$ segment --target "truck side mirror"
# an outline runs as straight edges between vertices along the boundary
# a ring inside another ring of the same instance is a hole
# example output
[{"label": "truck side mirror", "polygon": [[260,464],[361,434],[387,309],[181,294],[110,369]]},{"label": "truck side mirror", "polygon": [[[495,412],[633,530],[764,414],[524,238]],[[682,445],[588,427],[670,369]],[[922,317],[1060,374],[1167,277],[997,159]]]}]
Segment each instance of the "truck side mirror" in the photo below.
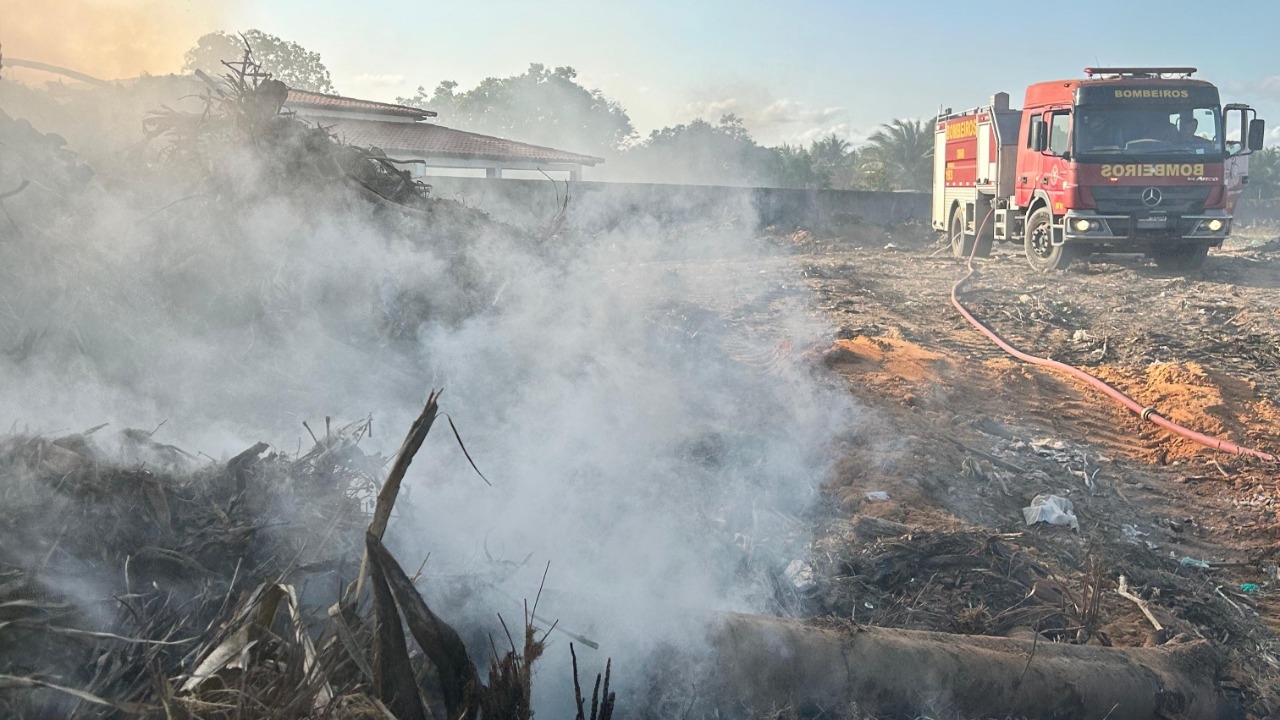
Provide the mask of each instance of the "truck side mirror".
[{"label": "truck side mirror", "polygon": [[1033,150],[1037,152],[1046,152],[1048,145],[1048,139],[1046,131],[1046,124],[1041,117],[1032,118],[1030,129],[1030,145]]},{"label": "truck side mirror", "polygon": [[1249,122],[1248,131],[1247,146],[1250,151],[1257,151],[1263,148],[1265,137],[1265,121],[1261,119],[1255,118]]}]

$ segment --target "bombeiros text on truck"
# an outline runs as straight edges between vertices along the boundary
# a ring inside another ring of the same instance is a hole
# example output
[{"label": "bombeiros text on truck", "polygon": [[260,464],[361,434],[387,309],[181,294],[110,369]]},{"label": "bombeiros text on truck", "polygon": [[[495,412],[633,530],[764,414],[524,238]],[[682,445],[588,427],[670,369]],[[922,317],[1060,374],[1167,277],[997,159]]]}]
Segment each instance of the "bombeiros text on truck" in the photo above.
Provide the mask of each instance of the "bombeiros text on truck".
[{"label": "bombeiros text on truck", "polygon": [[956,256],[988,255],[993,241],[1021,242],[1031,266],[1046,271],[1065,268],[1073,257],[1094,252],[1146,253],[1164,269],[1187,270],[1201,266],[1210,247],[1219,247],[1230,233],[1235,202],[1247,181],[1247,154],[1262,148],[1265,127],[1250,107],[1238,104],[1221,105],[1218,89],[1209,82],[1192,78],[1196,68],[1085,68],[1086,78],[1038,83],[1028,87],[1022,110],[1010,109],[1008,93],[996,93],[990,105],[960,112],[941,111],[936,124],[932,220],[934,228],[947,233]]}]

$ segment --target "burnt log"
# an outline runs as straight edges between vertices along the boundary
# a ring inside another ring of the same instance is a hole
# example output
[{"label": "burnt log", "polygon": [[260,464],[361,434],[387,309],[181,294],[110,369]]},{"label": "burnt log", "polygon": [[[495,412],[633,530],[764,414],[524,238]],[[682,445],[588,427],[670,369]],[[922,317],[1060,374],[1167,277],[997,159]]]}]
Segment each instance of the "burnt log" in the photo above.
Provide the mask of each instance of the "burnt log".
[{"label": "burnt log", "polygon": [[1225,660],[1208,643],[1200,641],[1149,648],[1107,648],[1008,638],[949,634],[875,627],[823,628],[775,618],[733,615],[711,634],[712,662],[702,666],[711,674],[700,683],[700,698],[731,698],[732,709],[699,708],[729,717],[788,709],[802,718],[852,708],[879,718],[911,718],[929,716],[1052,718],[1056,720],[1215,720],[1233,716],[1214,685]]}]

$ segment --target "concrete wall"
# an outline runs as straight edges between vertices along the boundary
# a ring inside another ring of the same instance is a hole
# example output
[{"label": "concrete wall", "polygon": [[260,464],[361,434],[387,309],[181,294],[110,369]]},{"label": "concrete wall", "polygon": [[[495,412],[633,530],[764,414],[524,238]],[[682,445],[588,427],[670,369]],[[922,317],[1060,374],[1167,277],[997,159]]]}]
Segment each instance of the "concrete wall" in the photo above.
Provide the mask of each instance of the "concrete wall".
[{"label": "concrete wall", "polygon": [[[883,225],[913,220],[928,223],[931,216],[931,197],[929,193],[783,189],[695,185],[594,182],[569,183],[568,219],[577,227],[592,230],[613,227],[625,218],[650,217],[660,220],[726,220],[785,229],[857,223]],[[556,213],[567,186],[563,180],[494,179],[438,176],[426,178],[437,196],[457,200],[491,214],[496,219],[532,229],[544,227]],[[1236,221],[1242,226],[1280,224],[1280,199],[1269,200],[1243,199],[1237,208]]]},{"label": "concrete wall", "polygon": [[[628,183],[579,182],[569,184],[568,218],[577,228],[596,229],[612,227],[624,218],[647,217],[663,220],[694,220],[723,219],[784,228],[852,223],[889,224],[913,219],[928,223],[931,210],[929,193],[907,193]],[[566,187],[563,181],[507,179],[436,177],[427,179],[438,197],[455,199],[490,213],[494,218],[528,228],[544,227],[557,211],[557,192],[562,200]]]}]

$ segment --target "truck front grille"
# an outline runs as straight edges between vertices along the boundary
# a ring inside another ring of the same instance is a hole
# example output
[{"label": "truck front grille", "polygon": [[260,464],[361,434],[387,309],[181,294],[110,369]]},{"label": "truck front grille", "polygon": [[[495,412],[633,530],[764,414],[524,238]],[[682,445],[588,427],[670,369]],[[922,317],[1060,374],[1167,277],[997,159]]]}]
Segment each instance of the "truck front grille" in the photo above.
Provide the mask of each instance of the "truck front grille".
[{"label": "truck front grille", "polygon": [[[1207,186],[1098,186],[1091,188],[1097,212],[1101,214],[1125,214],[1147,212],[1155,212],[1171,214],[1202,214],[1212,188]],[[1153,205],[1145,204],[1143,196],[1148,187],[1153,188],[1160,193],[1160,203]]]}]

